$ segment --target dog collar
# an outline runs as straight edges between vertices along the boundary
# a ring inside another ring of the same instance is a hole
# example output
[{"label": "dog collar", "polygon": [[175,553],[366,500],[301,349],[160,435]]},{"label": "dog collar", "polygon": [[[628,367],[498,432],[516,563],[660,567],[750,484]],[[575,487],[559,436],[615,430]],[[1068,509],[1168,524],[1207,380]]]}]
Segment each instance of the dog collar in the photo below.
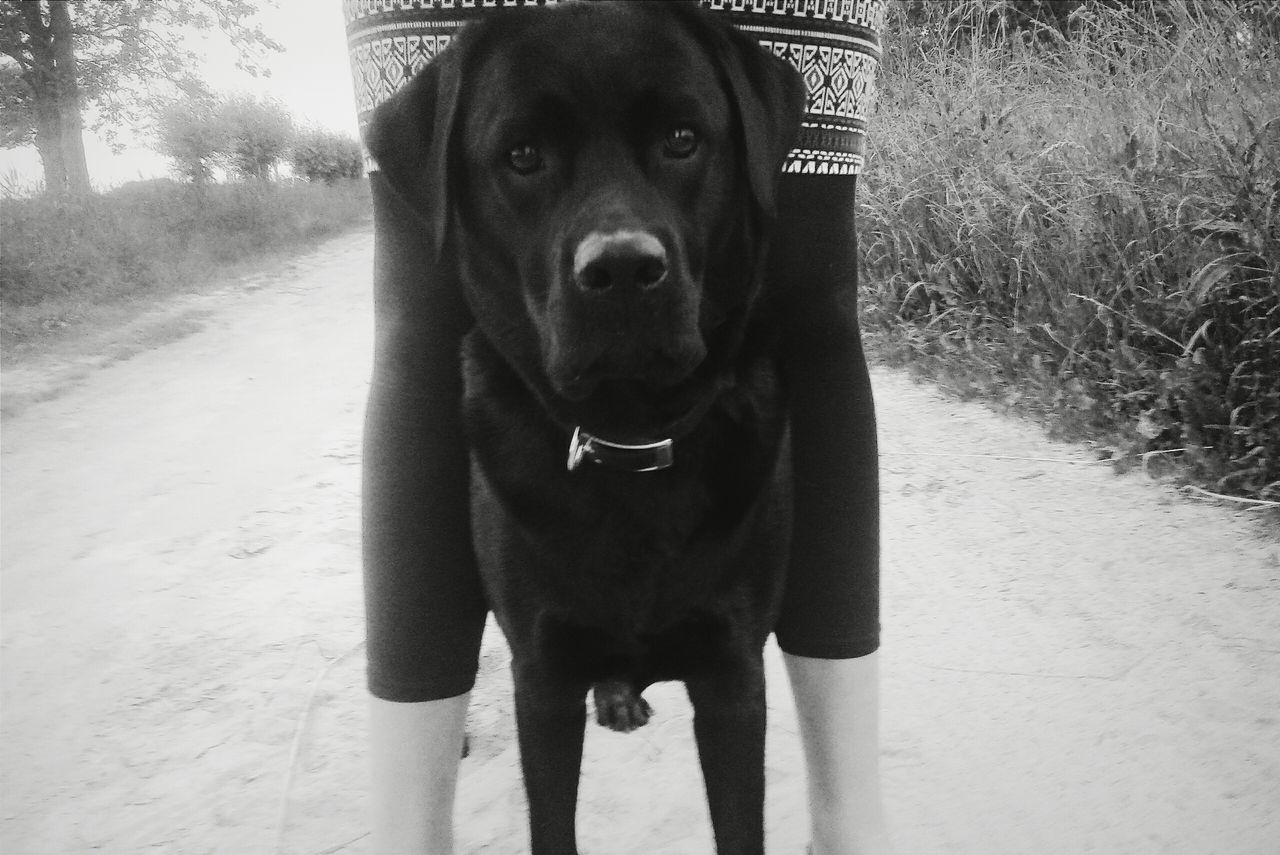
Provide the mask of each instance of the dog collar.
[{"label": "dog collar", "polygon": [[652,472],[672,466],[674,441],[670,438],[651,443],[637,444],[625,444],[604,440],[588,433],[579,426],[574,431],[569,447],[567,469],[573,472],[585,460],[617,470],[636,472]]}]

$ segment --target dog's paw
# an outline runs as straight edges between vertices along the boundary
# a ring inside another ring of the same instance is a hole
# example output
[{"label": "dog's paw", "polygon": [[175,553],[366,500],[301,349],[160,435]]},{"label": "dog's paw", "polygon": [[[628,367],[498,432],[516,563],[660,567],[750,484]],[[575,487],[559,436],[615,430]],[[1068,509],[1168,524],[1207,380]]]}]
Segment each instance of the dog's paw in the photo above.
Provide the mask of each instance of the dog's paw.
[{"label": "dog's paw", "polygon": [[630,684],[620,681],[606,681],[594,685],[594,699],[597,721],[601,725],[622,733],[631,732],[647,723],[652,715],[652,709],[648,703],[634,691]]}]

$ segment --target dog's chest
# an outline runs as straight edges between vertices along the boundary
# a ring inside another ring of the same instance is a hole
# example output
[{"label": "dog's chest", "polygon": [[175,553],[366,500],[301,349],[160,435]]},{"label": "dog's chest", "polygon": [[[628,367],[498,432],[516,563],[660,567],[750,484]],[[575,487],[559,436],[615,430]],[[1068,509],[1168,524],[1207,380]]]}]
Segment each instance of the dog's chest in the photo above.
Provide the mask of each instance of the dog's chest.
[{"label": "dog's chest", "polygon": [[775,545],[785,538],[786,516],[774,513],[780,483],[778,460],[784,446],[785,417],[772,368],[761,369],[736,393],[723,393],[694,430],[676,439],[672,467],[653,472],[618,471],[589,461],[569,472],[565,463],[572,433],[553,422],[502,362],[474,345],[466,365],[466,419],[472,464],[473,534],[481,570],[494,612],[549,611],[626,634],[648,632],[691,610],[739,600],[776,566]]},{"label": "dog's chest", "polygon": [[554,603],[567,611],[641,627],[683,605],[712,599],[727,580],[725,570],[741,564],[745,527],[742,511],[729,509],[721,490],[703,478],[680,472],[626,473],[593,468],[572,473],[545,471],[531,483],[511,476],[511,470],[477,465],[472,469],[475,481],[473,511],[478,556],[491,588],[512,589],[528,600]]}]

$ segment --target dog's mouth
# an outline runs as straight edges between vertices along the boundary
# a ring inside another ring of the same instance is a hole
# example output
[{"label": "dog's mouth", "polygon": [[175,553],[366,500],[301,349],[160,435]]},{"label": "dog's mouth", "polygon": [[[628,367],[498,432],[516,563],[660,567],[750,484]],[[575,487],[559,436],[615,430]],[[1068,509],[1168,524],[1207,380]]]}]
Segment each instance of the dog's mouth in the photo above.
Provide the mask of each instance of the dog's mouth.
[{"label": "dog's mouth", "polygon": [[677,389],[695,373],[706,357],[706,348],[698,341],[683,346],[654,350],[639,360],[623,360],[606,353],[582,367],[572,367],[555,372],[552,377],[552,384],[558,394],[569,401],[582,402],[602,391],[612,394],[633,395],[643,399],[650,399],[668,394]]},{"label": "dog's mouth", "polygon": [[573,342],[571,347],[552,347],[548,360],[548,379],[556,395],[584,417],[594,420],[635,424],[637,429],[652,429],[653,423],[666,420],[683,407],[707,361],[708,349],[696,327],[691,326],[684,333],[638,334],[628,330],[613,336],[601,336],[598,330],[572,328],[558,340]]},{"label": "dog's mouth", "polygon": [[622,442],[646,442],[664,439],[688,430],[687,423],[693,414],[706,408],[702,405],[715,394],[714,387],[702,371],[692,371],[674,383],[665,377],[661,382],[645,378],[601,376],[575,391],[573,396],[565,395],[564,414],[573,424],[599,436]]}]

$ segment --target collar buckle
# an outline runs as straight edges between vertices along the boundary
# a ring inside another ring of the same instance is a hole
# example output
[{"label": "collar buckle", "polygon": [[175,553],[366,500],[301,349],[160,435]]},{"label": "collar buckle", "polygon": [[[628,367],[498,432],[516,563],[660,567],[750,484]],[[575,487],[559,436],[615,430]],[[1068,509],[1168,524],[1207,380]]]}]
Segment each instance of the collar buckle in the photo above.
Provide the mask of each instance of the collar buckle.
[{"label": "collar buckle", "polygon": [[574,472],[585,460],[617,470],[635,472],[650,472],[669,468],[673,463],[673,439],[667,438],[653,443],[627,444],[604,440],[588,433],[579,426],[574,431],[569,447],[567,469]]}]

